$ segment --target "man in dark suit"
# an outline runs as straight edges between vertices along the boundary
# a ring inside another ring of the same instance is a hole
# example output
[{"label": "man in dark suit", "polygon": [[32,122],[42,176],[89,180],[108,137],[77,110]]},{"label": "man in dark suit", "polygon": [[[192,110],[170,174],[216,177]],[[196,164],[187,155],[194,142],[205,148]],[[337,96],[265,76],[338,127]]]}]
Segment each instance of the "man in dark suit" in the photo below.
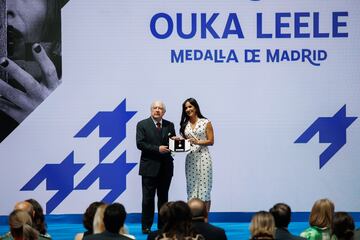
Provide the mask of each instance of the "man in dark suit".
[{"label": "man in dark suit", "polygon": [[208,214],[207,209],[205,203],[201,200],[196,198],[192,198],[188,203],[189,206],[192,214],[192,226],[195,232],[202,235],[207,240],[227,240],[227,237],[224,230],[221,228],[215,226],[208,223]]},{"label": "man in dark suit", "polygon": [[[139,173],[142,177],[142,216],[141,220],[142,226],[142,232],[146,234],[150,232],[154,217],[155,205],[154,199],[157,192],[158,200],[158,212],[162,205],[168,201],[168,193],[173,173],[173,159],[168,147],[169,143],[169,137],[175,136],[174,124],[162,118],[166,111],[165,105],[160,101],[154,101],[151,105],[151,116],[148,118],[141,121],[137,124],[136,135],[137,148],[141,151],[141,155]],[[160,217],[158,217],[158,229],[162,229],[163,223]]]},{"label": "man in dark suit", "polygon": [[306,240],[305,238],[293,235],[288,231],[288,226],[291,220],[291,209],[287,204],[283,203],[277,203],[270,209],[270,213],[273,215],[275,222],[276,230],[275,235],[275,239],[278,240]]},{"label": "man in dark suit", "polygon": [[105,231],[101,233],[89,235],[84,237],[83,239],[86,240],[132,240],[132,239],[124,235],[119,234],[120,229],[123,227],[126,217],[127,214],[123,205],[119,203],[114,203],[108,206],[107,206],[105,210],[103,219],[105,227]]}]

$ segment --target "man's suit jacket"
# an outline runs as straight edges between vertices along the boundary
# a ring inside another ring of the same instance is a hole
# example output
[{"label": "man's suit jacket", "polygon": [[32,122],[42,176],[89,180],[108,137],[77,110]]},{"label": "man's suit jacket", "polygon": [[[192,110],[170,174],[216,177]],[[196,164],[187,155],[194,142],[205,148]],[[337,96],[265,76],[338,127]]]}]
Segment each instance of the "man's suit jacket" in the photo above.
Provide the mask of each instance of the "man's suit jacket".
[{"label": "man's suit jacket", "polygon": [[159,145],[169,145],[169,137],[176,136],[175,131],[174,124],[162,118],[162,125],[161,130],[157,129],[151,117],[150,117],[141,121],[137,124],[136,137],[137,148],[141,150],[141,154],[139,171],[139,175],[150,177],[154,177],[158,175],[161,168],[163,170],[162,174],[169,174],[169,176],[173,176],[173,159],[170,153],[159,153]]},{"label": "man's suit jacket", "polygon": [[195,233],[200,234],[207,240],[227,240],[227,237],[224,230],[221,228],[215,226],[208,223],[203,222],[199,221],[193,221],[192,224],[193,230],[194,228]]},{"label": "man's suit jacket", "polygon": [[360,240],[360,228],[358,228],[355,232],[354,236],[354,240]]},{"label": "man's suit jacket", "polygon": [[305,238],[298,236],[292,235],[287,229],[283,228],[276,228],[275,237],[276,240],[306,240]]},{"label": "man's suit jacket", "polygon": [[134,240],[126,236],[119,234],[115,233],[111,233],[107,231],[104,231],[106,232],[95,234],[89,235],[84,237],[83,240]]}]

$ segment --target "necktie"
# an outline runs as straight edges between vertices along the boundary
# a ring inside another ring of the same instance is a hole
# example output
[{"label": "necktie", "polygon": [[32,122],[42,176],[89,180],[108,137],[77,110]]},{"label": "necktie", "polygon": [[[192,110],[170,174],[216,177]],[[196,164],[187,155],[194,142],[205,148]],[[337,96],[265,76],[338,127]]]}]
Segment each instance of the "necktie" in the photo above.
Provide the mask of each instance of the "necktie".
[{"label": "necktie", "polygon": [[159,122],[157,122],[156,125],[158,131],[162,130],[161,129],[161,123]]}]

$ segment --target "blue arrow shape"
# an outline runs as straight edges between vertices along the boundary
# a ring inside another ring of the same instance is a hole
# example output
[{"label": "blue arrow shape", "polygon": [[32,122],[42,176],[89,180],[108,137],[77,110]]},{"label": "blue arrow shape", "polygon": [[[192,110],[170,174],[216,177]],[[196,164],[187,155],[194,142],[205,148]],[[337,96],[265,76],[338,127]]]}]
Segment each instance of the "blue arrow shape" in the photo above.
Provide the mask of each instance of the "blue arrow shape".
[{"label": "blue arrow shape", "polygon": [[136,163],[126,163],[126,150],[112,163],[100,163],[77,185],[75,189],[79,190],[80,189],[84,190],[89,188],[98,178],[99,180],[100,189],[110,189],[111,191],[104,197],[102,201],[109,203],[114,202],[121,194],[121,193],[125,191],[126,187],[126,177],[129,172],[136,166]]},{"label": "blue arrow shape", "polygon": [[311,124],[295,141],[295,143],[307,143],[315,134],[319,132],[319,142],[322,143],[330,143],[330,144],[319,157],[319,165],[320,169],[346,144],[346,130],[358,117],[346,117],[346,104],[332,117],[320,117]]},{"label": "blue arrow shape", "polygon": [[99,159],[101,163],[126,137],[126,124],[136,113],[136,111],[126,111],[126,98],[112,111],[100,111],[73,137],[78,138],[85,138],[89,136],[93,132],[95,128],[99,127],[99,137],[103,138],[105,137],[111,139],[99,150]]},{"label": "blue arrow shape", "polygon": [[72,152],[59,164],[47,164],[36,173],[19,191],[32,191],[36,189],[45,179],[46,181],[46,190],[59,190],[46,204],[46,213],[48,214],[52,212],[73,190],[74,184],[74,176],[85,164],[74,164],[74,152]]}]

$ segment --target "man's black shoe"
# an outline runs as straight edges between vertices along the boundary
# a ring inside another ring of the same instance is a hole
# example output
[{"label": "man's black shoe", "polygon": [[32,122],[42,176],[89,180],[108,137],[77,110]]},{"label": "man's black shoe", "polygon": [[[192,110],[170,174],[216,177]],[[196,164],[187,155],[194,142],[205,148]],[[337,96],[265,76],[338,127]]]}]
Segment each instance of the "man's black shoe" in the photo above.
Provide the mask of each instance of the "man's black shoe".
[{"label": "man's black shoe", "polygon": [[143,234],[148,234],[152,231],[148,228],[143,228],[142,231]]}]

